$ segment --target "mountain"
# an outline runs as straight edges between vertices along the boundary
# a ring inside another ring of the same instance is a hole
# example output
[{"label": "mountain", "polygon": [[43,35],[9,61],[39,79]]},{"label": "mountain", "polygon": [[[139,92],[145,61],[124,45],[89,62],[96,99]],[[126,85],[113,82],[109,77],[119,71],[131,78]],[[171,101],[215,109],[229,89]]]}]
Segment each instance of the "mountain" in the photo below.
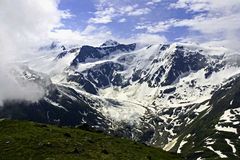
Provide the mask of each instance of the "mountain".
[{"label": "mountain", "polygon": [[[41,78],[42,83],[48,81],[47,85],[42,86],[45,91],[44,97],[36,103],[32,103],[21,101],[6,101],[0,112],[0,117],[4,118],[32,120],[38,122],[73,126],[86,123],[95,129],[110,134],[129,138],[150,145],[163,148],[165,150],[181,153],[189,159],[214,158],[224,158],[238,159],[240,155],[239,146],[239,130],[240,114],[239,107],[240,103],[238,99],[240,91],[240,55],[225,48],[204,47],[196,45],[179,43],[151,45],[140,47],[136,43],[123,44],[110,40],[98,47],[88,46],[73,47],[58,54],[44,57],[40,60],[36,58],[28,63],[31,69],[36,71],[29,71],[43,76],[40,72],[44,72],[46,78]],[[45,62],[44,68],[42,65],[41,61]]]}]

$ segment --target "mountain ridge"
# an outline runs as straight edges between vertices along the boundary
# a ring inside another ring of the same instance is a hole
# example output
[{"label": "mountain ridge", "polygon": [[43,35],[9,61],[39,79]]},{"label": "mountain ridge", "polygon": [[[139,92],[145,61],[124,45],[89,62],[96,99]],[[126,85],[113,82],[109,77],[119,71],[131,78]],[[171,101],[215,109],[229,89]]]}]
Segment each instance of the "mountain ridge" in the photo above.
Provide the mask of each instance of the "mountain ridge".
[{"label": "mountain ridge", "polygon": [[[128,45],[113,42],[114,45],[99,47],[83,46],[69,49],[53,57],[53,61],[49,62],[50,67],[59,71],[50,73],[51,84],[47,88],[45,85],[45,97],[37,104],[22,104],[24,111],[19,106],[17,110],[8,111],[9,106],[0,112],[1,117],[9,117],[27,119],[48,123],[57,123],[69,125],[74,125],[86,123],[91,125],[92,127],[114,135],[132,138],[134,140],[183,154],[191,159],[214,157],[221,157],[221,151],[231,157],[239,157],[238,151],[231,155],[224,150],[216,151],[216,145],[212,142],[208,145],[201,143],[197,139],[204,140],[208,136],[201,131],[197,134],[196,127],[202,125],[207,131],[207,133],[217,133],[219,128],[226,137],[228,143],[220,141],[218,137],[215,142],[223,144],[229,148],[229,143],[233,145],[238,147],[239,143],[235,134],[239,133],[238,129],[233,133],[231,131],[239,119],[239,115],[238,108],[232,108],[229,101],[229,108],[218,109],[213,113],[218,115],[212,119],[212,111],[213,106],[219,106],[217,101],[214,101],[219,93],[223,87],[225,89],[229,88],[228,82],[233,80],[235,75],[236,84],[229,87],[233,89],[230,93],[234,93],[235,87],[239,79],[240,56],[232,54],[229,50],[222,48],[203,47],[195,45],[174,43],[170,45],[163,44],[146,46],[139,49],[134,42]],[[225,127],[221,127],[222,121],[226,119],[220,117],[224,114],[230,115],[234,113],[236,116],[235,120],[229,119]],[[189,143],[195,138],[199,144],[201,149],[208,153],[207,155],[201,154],[193,154],[200,150]],[[35,117],[43,116],[45,120],[33,119],[27,115],[33,112],[31,108],[36,105],[40,113],[34,112]],[[206,117],[210,120],[205,125],[201,119]],[[229,96],[227,91],[223,93],[225,97]],[[232,139],[225,135],[230,132]],[[16,108],[13,102],[11,106]],[[189,152],[189,147],[193,149]],[[16,113],[19,109],[20,113]]]}]

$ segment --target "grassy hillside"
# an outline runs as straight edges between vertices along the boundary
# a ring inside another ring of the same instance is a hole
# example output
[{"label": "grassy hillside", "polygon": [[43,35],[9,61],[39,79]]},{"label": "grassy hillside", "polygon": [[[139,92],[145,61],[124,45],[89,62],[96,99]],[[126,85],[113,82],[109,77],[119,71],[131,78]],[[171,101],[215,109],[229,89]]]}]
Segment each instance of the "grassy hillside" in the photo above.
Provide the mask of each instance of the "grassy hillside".
[{"label": "grassy hillside", "polygon": [[89,160],[94,159],[99,160],[103,159],[110,160],[169,160],[181,159],[178,155],[165,152],[160,149],[150,147],[125,139],[107,136],[101,133],[91,132],[79,129],[39,124],[30,122],[3,120],[0,123],[0,159],[7,160],[13,159],[24,160],[32,159],[33,160],[38,159],[43,160],[74,159]]}]

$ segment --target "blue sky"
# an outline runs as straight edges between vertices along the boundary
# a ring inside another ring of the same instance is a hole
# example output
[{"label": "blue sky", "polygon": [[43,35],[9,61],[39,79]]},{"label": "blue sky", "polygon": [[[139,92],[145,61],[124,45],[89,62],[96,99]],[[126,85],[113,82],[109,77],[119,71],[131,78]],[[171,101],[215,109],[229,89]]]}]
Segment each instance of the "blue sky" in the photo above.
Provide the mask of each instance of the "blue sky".
[{"label": "blue sky", "polygon": [[47,44],[53,41],[58,41],[64,44],[91,45],[97,46],[109,39],[117,40],[122,43],[135,43],[133,42],[148,44],[181,42],[192,43],[196,43],[211,46],[223,46],[234,49],[239,49],[240,33],[240,0],[45,0],[35,1],[17,0],[14,2],[7,0],[1,0],[0,11],[0,20],[4,23],[0,23],[0,31],[1,35],[5,35],[2,41],[6,41],[7,36],[10,44],[11,43],[22,48],[31,48],[24,45],[28,44],[30,46]]},{"label": "blue sky", "polygon": [[1,0],[0,20],[1,20],[0,28],[1,34],[13,35],[10,41],[17,40],[21,47],[23,42],[25,44],[38,45],[42,42],[48,43],[52,41],[58,41],[64,44],[91,45],[97,46],[109,39],[117,40],[122,43],[135,43],[133,42],[148,44],[181,42],[192,43],[215,46],[223,46],[235,49],[239,49],[240,33],[240,0],[48,0],[34,1],[18,0],[14,3],[7,0]]},{"label": "blue sky", "polygon": [[92,41],[97,44],[106,39],[114,39],[125,42],[133,41],[157,43],[169,43],[181,41],[181,42],[202,43],[210,45],[215,45],[231,47],[237,44],[239,39],[240,21],[240,0],[111,0],[60,0],[59,9],[64,10],[71,15],[69,18],[62,20],[63,25],[57,32],[68,37],[71,35],[77,39],[76,33],[80,38],[87,39],[84,43],[91,43],[87,41]]},{"label": "blue sky", "polygon": [[[169,7],[172,3],[176,3],[176,0],[163,0],[159,1],[157,0],[153,1],[145,0],[117,1],[113,2],[105,1],[107,2],[102,1],[102,2],[96,0],[62,0],[60,3],[59,8],[63,10],[68,10],[73,16],[72,18],[63,20],[64,25],[63,29],[80,30],[78,31],[84,30],[87,26],[92,25],[98,27],[102,27],[106,28],[112,32],[116,36],[122,38],[128,38],[134,35],[147,32],[146,29],[137,29],[137,25],[138,26],[145,24],[152,24],[156,23],[160,21],[166,21],[170,19],[181,19],[192,18],[196,14],[191,12],[187,13],[184,9],[170,9]],[[165,36],[169,41],[174,41],[179,38],[189,33],[186,27],[179,27],[159,32],[153,33],[161,36]],[[108,17],[107,12],[103,17],[98,17],[97,13],[100,14],[105,11],[105,12],[110,8],[118,9],[122,8],[122,10],[129,8],[130,11],[127,13],[123,13],[127,11],[122,11],[122,13],[114,13],[119,11],[114,11],[110,13],[111,18],[105,21],[100,19],[104,17]],[[102,9],[99,9],[101,4],[102,3]],[[90,21],[94,19],[96,21]]]}]

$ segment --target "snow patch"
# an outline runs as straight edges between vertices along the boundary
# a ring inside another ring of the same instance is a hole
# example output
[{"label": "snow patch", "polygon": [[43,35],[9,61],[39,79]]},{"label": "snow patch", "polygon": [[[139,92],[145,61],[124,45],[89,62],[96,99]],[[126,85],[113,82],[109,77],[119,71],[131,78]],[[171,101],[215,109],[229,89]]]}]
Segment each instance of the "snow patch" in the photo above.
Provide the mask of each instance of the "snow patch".
[{"label": "snow patch", "polygon": [[231,147],[234,154],[236,154],[236,150],[237,151],[234,145],[229,139],[225,139],[225,140],[230,147]]},{"label": "snow patch", "polygon": [[168,151],[172,149],[175,145],[177,143],[178,137],[174,139],[164,146],[163,150]]},{"label": "snow patch", "polygon": [[237,129],[229,126],[225,127],[223,126],[215,125],[215,129],[219,131],[227,132],[231,132],[237,134]]},{"label": "snow patch", "polygon": [[193,111],[199,113],[209,108],[210,106],[211,105],[204,104],[202,105],[201,105],[196,109]]},{"label": "snow patch", "polygon": [[49,103],[56,107],[63,109],[68,112],[68,110],[64,107],[55,102],[54,102],[51,100],[45,97],[44,96],[44,100],[45,100]]},{"label": "snow patch", "polygon": [[217,154],[220,158],[229,158],[225,155],[221,153],[223,152],[219,151],[216,151],[210,146],[205,147],[209,149],[212,151]]},{"label": "snow patch", "polygon": [[182,140],[177,151],[177,153],[181,153],[181,148],[187,143],[189,142],[187,141]]}]

